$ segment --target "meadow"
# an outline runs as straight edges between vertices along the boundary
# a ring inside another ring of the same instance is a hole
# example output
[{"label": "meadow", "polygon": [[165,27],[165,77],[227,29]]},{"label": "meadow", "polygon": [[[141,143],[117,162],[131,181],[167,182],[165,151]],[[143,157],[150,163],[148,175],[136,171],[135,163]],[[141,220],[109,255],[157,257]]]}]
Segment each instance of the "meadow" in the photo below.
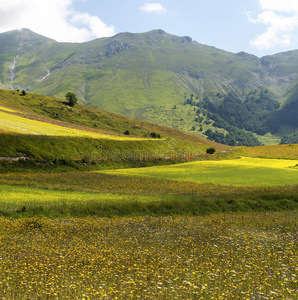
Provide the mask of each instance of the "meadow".
[{"label": "meadow", "polygon": [[[68,172],[14,173],[0,174],[0,283],[1,299],[133,299],[295,299],[297,295],[298,257],[297,245],[298,203],[298,183],[277,186],[263,185],[224,185],[225,179],[222,173],[217,179],[217,184],[199,182],[191,170],[198,172],[200,163],[209,163],[214,173],[219,170],[219,166],[238,167],[235,177],[246,178],[246,168],[259,170],[261,164],[260,175],[266,168],[268,176],[272,171],[297,173],[294,160],[245,159],[191,162],[178,165],[154,167],[162,171],[162,176],[127,176],[131,169],[108,172]],[[190,181],[173,179],[172,168],[180,175],[190,176]],[[148,167],[132,171],[145,172]],[[241,176],[239,164],[243,163]]]},{"label": "meadow", "polygon": [[180,216],[129,218],[77,218],[49,219],[40,217],[16,219],[0,218],[0,281],[1,299],[207,299],[296,299],[297,293],[298,260],[297,245],[297,226],[298,216],[296,212],[223,214],[200,217],[189,216],[185,217]]},{"label": "meadow", "polygon": [[268,145],[264,146],[248,147],[239,147],[241,150],[243,156],[256,157],[262,158],[281,159],[294,159],[294,160],[298,158],[298,144],[287,144],[283,145]]},{"label": "meadow", "polygon": [[52,218],[73,216],[80,217],[94,216],[101,217],[157,216],[178,215],[205,215],[224,212],[266,211],[294,210],[298,208],[298,185],[272,186],[233,186],[166,179],[149,177],[108,174],[101,172],[74,172],[48,173],[16,173],[0,174],[0,189],[2,197],[0,204],[0,212],[2,216],[17,218],[21,217],[44,216]]},{"label": "meadow", "polygon": [[291,185],[298,183],[298,160],[267,159],[244,157],[239,159],[235,159],[216,161],[198,161],[175,165],[165,166],[156,166],[144,169],[115,170],[103,171],[108,174],[116,174],[134,176],[139,176],[161,178],[188,181],[194,182],[236,186],[268,186]]},{"label": "meadow", "polygon": [[[0,157],[26,156],[31,159],[17,162],[6,160],[0,162],[0,299],[188,299],[297,299],[298,256],[297,246],[298,202],[298,145],[271,146],[233,149],[178,131],[81,106],[70,108],[58,99],[34,95],[25,96],[0,90],[2,105],[0,112],[1,124]],[[148,139],[151,131],[162,134],[162,139]],[[211,145],[218,151],[213,155],[204,154]],[[26,129],[31,134],[11,134],[11,130],[22,132]],[[103,130],[111,130],[115,133],[107,138]],[[135,138],[122,135],[127,130],[134,134]],[[57,120],[45,121],[54,116]],[[80,126],[90,126],[88,131]],[[8,107],[12,102],[16,108]]]}]

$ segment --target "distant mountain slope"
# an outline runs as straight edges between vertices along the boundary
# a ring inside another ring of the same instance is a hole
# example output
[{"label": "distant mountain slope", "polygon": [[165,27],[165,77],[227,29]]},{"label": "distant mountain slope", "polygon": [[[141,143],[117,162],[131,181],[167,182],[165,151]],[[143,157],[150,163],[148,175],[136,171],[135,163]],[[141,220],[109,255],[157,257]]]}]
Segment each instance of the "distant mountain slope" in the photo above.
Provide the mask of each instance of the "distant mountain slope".
[{"label": "distant mountain slope", "polygon": [[[189,37],[177,37],[160,30],[156,30],[140,34],[122,33],[110,38],[104,38],[81,44],[59,43],[36,34],[26,29],[22,30],[0,34],[0,87],[7,89],[21,89],[46,95],[63,97],[67,91],[77,92],[81,103],[142,120],[146,120],[234,145],[256,145],[262,142],[276,142],[286,137],[293,136],[298,128],[295,115],[298,99],[295,92],[298,86],[298,50],[261,58],[242,52],[235,54],[197,43]],[[233,106],[237,117],[230,111]]]}]

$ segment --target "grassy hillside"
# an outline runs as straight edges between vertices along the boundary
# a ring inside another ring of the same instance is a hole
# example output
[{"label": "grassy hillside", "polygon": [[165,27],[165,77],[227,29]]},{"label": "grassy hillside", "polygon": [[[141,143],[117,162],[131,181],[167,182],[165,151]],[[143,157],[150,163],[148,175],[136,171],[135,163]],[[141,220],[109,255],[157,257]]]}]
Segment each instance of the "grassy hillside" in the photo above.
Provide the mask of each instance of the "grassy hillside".
[{"label": "grassy hillside", "polygon": [[[74,107],[69,107],[63,99],[54,98],[32,94],[22,95],[18,92],[0,90],[0,117],[1,121],[0,130],[0,157],[24,157],[40,159],[46,164],[42,168],[52,169],[51,164],[53,160],[59,160],[54,163],[60,167],[80,167],[74,163],[64,160],[81,160],[88,162],[95,161],[93,166],[103,168],[151,165],[155,163],[169,163],[174,160],[183,160],[185,156],[190,157],[206,153],[206,148],[215,147],[218,153],[232,148],[209,141],[196,136],[154,124],[136,120],[90,107],[78,104]],[[8,165],[2,163],[1,171],[14,170],[20,170],[12,163]],[[22,162],[24,168],[39,167],[34,163]],[[154,138],[153,133],[161,138]],[[123,134],[127,131],[131,134]]]},{"label": "grassy hillside", "polygon": [[26,114],[22,114],[18,111],[13,111],[9,110],[5,107],[0,106],[0,118],[2,122],[1,129],[7,131],[23,134],[40,135],[54,136],[81,137],[87,137],[97,139],[111,139],[124,140],[131,139],[135,140],[139,138],[131,138],[122,136],[118,136],[114,134],[104,134],[97,132],[89,130],[78,129],[72,128],[51,122],[40,121],[28,118],[26,116],[31,117]]},{"label": "grassy hillside", "polygon": [[[10,109],[14,110],[16,109],[20,111],[19,113],[25,114],[27,118],[60,124],[62,126],[88,130],[106,134],[119,135],[123,135],[125,131],[129,131],[131,137],[149,138],[152,131],[159,134],[164,138],[173,138],[183,141],[196,142],[200,143],[206,147],[213,145],[222,151],[230,148],[230,147],[212,142],[200,137],[173,129],[147,122],[137,120],[84,105],[78,104],[73,108],[66,105],[64,99],[44,96],[35,94],[28,93],[24,97],[18,92],[4,90],[0,90],[0,105],[5,106],[5,110]],[[88,128],[76,127],[74,125],[82,126]],[[70,125],[65,123],[72,123]]]}]

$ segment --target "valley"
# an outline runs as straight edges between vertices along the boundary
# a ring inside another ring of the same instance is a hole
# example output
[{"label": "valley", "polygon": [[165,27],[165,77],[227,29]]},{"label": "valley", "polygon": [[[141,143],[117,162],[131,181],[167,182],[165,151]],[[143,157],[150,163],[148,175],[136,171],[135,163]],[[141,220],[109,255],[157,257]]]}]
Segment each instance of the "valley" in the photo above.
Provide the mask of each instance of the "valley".
[{"label": "valley", "polygon": [[[190,37],[176,37],[159,30],[141,34],[126,33],[81,44],[58,43],[27,30],[0,34],[0,208],[0,299],[162,299],[295,299],[297,292],[298,157],[296,103],[295,55],[287,53],[260,59],[245,53],[234,54],[194,42]],[[65,99],[65,93],[75,91],[80,101],[72,106]]]}]

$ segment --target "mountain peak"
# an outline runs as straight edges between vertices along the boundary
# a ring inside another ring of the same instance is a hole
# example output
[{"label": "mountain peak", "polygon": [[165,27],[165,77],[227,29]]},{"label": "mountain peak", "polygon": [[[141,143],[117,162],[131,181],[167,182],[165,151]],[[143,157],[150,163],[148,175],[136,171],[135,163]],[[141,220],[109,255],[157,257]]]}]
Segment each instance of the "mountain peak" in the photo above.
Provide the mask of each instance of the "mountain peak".
[{"label": "mountain peak", "polygon": [[38,46],[45,43],[51,42],[55,42],[55,41],[51,39],[36,33],[26,28],[21,28],[19,29],[13,30],[3,33],[0,34],[0,51],[15,52],[17,49],[21,51],[26,51],[31,49],[35,49]]},{"label": "mountain peak", "polygon": [[160,29],[158,29],[150,31],[153,33],[162,34],[160,35],[167,34],[164,30]]},{"label": "mountain peak", "polygon": [[7,38],[27,40],[39,40],[40,42],[53,41],[55,40],[48,38],[33,31],[27,28],[20,28],[18,29],[12,30],[1,34],[3,37],[3,35],[7,37]]},{"label": "mountain peak", "polygon": [[245,60],[258,60],[260,59],[256,56],[243,51],[236,53],[236,57],[237,55],[240,59]]}]

